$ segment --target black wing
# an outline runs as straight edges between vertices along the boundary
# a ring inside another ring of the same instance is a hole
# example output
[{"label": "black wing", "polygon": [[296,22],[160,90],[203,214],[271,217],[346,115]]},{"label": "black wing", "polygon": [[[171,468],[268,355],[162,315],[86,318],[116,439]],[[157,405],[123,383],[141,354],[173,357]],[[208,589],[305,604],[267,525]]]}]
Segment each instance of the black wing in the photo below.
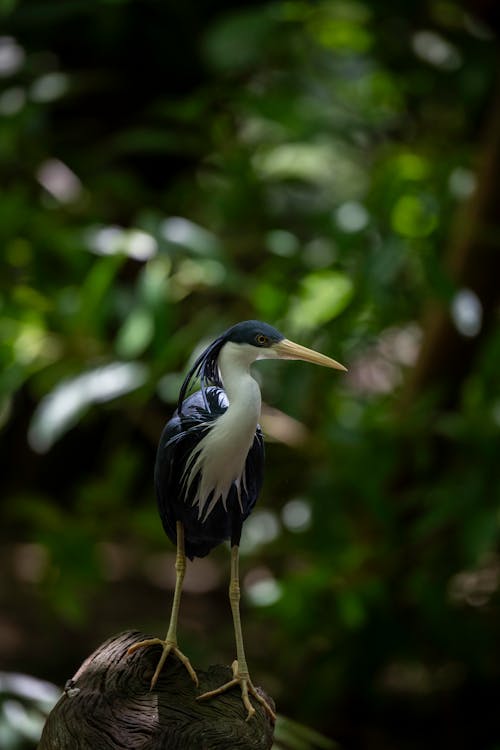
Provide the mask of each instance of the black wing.
[{"label": "black wing", "polygon": [[217,387],[207,387],[204,394],[199,391],[187,398],[166,425],[161,436],[156,457],[155,474],[155,483],[159,512],[165,532],[174,544],[176,543],[176,521],[182,521],[185,533],[185,551],[189,558],[206,556],[215,546],[230,538],[232,544],[238,544],[243,523],[253,509],[263,482],[264,448],[262,433],[259,426],[245,464],[245,480],[241,485],[240,499],[234,482],[229,492],[225,509],[222,502],[217,502],[206,520],[200,519],[198,506],[193,504],[199,480],[198,475],[187,490],[184,481],[184,471],[194,448],[207,433],[212,422],[226,411],[228,403],[224,391]]}]

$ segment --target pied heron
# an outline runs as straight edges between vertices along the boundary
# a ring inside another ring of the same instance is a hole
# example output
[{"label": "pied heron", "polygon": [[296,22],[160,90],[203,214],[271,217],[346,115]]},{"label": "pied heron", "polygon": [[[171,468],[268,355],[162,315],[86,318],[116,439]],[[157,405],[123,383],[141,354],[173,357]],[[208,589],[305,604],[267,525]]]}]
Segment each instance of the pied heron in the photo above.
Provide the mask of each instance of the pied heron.
[{"label": "pied heron", "polygon": [[[248,694],[262,704],[270,716],[275,719],[273,710],[252,684],[245,656],[239,608],[239,546],[243,523],[254,507],[263,482],[264,446],[262,433],[258,423],[261,407],[261,393],[257,383],[250,373],[251,364],[258,359],[289,359],[302,360],[340,370],[347,369],[333,359],[288,340],[278,330],[263,322],[251,320],[234,325],[213,341],[194,362],[181,387],[176,411],[163,430],[158,447],[155,468],[155,483],[159,512],[165,532],[177,547],[176,564],[176,582],[169,626],[165,639],[153,638],[134,644],[128,652],[159,643],[164,648],[150,685],[154,687],[167,657],[171,652],[183,663],[197,686],[198,678],[189,660],[177,646],[177,625],[182,585],[186,567],[186,558],[203,557],[223,541],[231,540],[231,564],[229,595],[236,641],[236,658],[233,664],[233,679],[215,690],[200,695],[198,699],[209,699],[239,684],[248,719],[255,713]],[[197,377],[202,388],[186,398],[187,391]]]}]

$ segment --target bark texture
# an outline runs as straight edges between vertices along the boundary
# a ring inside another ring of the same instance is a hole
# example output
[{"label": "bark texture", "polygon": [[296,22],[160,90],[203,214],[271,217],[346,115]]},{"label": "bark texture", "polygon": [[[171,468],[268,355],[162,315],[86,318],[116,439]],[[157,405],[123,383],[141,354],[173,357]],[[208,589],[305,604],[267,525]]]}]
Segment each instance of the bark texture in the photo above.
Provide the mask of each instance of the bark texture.
[{"label": "bark texture", "polygon": [[65,692],[47,719],[38,750],[268,750],[272,747],[274,726],[261,706],[255,700],[256,715],[246,722],[246,713],[237,687],[207,702],[196,702],[196,696],[222,684],[232,678],[231,668],[219,665],[210,667],[207,672],[198,671],[200,685],[197,689],[183,666],[173,657],[169,657],[154,691],[150,691],[149,684],[161,652],[160,646],[141,649],[127,656],[127,649],[134,643],[149,637],[139,632],[127,631],[108,640],[89,656],[66,686]]}]

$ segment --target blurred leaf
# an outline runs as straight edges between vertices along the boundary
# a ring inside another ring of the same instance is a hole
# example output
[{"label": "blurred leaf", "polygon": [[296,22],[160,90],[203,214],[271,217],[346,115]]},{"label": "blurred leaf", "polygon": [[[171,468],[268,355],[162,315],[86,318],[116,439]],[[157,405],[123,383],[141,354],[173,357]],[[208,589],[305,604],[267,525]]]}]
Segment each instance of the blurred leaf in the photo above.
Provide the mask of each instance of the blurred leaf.
[{"label": "blurred leaf", "polygon": [[18,2],[18,0],[0,0],[0,14],[5,14],[5,15],[9,13],[14,9]]},{"label": "blurred leaf", "polygon": [[437,226],[437,207],[435,202],[430,196],[416,195],[404,195],[399,198],[392,211],[392,224],[395,231],[404,236],[412,238],[427,237]]},{"label": "blurred leaf", "polygon": [[273,750],[334,750],[339,747],[337,743],[323,736],[312,729],[279,714],[275,730],[275,742],[273,746]]},{"label": "blurred leaf", "polygon": [[95,262],[84,280],[79,292],[80,302],[77,317],[78,324],[86,331],[99,333],[107,316],[109,309],[109,297],[120,266],[124,265],[125,255],[115,255],[100,259]]},{"label": "blurred leaf", "polygon": [[309,330],[325,324],[342,313],[349,304],[354,294],[354,288],[348,276],[339,271],[324,270],[309,274],[302,280],[298,298],[294,299],[289,311],[289,318],[292,328],[299,331]]},{"label": "blurred leaf", "polygon": [[267,43],[271,40],[276,22],[273,5],[266,7],[261,7],[254,9],[249,8],[226,14],[206,34],[204,42],[204,51],[209,64],[219,71],[229,71],[234,73],[258,62]]},{"label": "blurred leaf", "polygon": [[34,451],[45,452],[69,429],[74,426],[91,404],[106,402],[138,388],[145,382],[147,375],[146,366],[134,363],[115,362],[100,367],[59,383],[41,402],[33,416],[29,431],[29,439]]},{"label": "blurred leaf", "polygon": [[118,356],[125,358],[135,358],[141,355],[152,341],[154,330],[154,321],[152,315],[146,307],[137,306],[130,313],[122,326],[118,332],[115,345]]}]

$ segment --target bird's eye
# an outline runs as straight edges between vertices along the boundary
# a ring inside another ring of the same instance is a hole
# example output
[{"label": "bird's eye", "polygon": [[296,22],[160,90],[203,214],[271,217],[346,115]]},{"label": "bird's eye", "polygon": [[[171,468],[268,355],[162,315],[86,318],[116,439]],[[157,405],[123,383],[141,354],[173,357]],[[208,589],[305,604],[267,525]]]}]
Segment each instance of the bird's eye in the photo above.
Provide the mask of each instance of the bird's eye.
[{"label": "bird's eye", "polygon": [[257,345],[263,347],[263,346],[267,346],[269,343],[269,338],[267,337],[263,334],[257,334],[255,337],[255,341]]}]

